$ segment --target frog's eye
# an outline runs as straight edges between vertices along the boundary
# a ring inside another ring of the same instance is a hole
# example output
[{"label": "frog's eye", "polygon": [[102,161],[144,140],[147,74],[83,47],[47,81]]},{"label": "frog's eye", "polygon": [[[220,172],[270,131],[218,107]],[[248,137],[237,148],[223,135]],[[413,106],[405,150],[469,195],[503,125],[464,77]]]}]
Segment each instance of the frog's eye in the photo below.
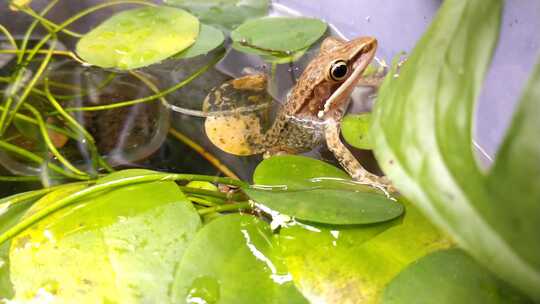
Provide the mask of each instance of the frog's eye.
[{"label": "frog's eye", "polygon": [[349,70],[346,62],[342,60],[339,60],[332,63],[330,68],[329,75],[332,80],[337,82],[344,81],[348,74],[348,70]]}]

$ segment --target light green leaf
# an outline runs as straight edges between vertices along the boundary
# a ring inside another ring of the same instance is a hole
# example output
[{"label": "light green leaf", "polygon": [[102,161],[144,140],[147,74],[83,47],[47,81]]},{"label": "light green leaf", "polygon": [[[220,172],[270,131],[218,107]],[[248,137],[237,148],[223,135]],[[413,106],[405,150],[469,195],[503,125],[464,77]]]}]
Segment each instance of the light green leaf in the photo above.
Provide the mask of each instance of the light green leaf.
[{"label": "light green leaf", "polygon": [[268,224],[252,216],[236,214],[221,217],[214,220],[201,229],[187,250],[176,274],[172,292],[173,303],[218,303],[223,304],[232,303],[236,304],[247,303],[308,303],[296,289],[292,283],[287,271],[278,255],[279,251],[272,243],[273,236]]},{"label": "light green leaf", "polygon": [[498,303],[502,304],[509,303],[533,303],[528,299],[480,265],[459,248],[435,252],[420,259],[405,269],[386,287],[381,304],[427,304],[431,303],[444,304],[472,304],[481,303],[485,304]]},{"label": "light green leaf", "polygon": [[201,24],[199,36],[193,45],[187,49],[175,56],[176,59],[186,59],[206,54],[222,45],[225,38],[222,31],[211,26],[205,24]]},{"label": "light green leaf", "polygon": [[198,17],[203,22],[207,24],[217,25],[226,29],[231,30],[237,27],[248,19],[267,15],[269,6],[269,0],[162,0],[167,4],[184,8]]},{"label": "light green leaf", "polygon": [[[8,229],[18,222],[18,221],[32,204],[34,200],[29,200],[18,203],[14,205],[9,205],[7,202],[9,198],[0,200],[0,209],[0,234],[4,233]],[[14,293],[13,287],[10,278],[9,250],[10,242],[6,242],[0,246],[0,301],[5,298],[8,299],[12,297]]]},{"label": "light green leaf", "polygon": [[346,173],[326,163],[305,157],[289,155],[290,156],[276,156],[265,160],[256,168],[253,179],[257,185],[243,189],[252,199],[278,212],[304,220],[322,223],[341,225],[356,224],[368,224],[386,221],[399,217],[403,212],[403,206],[372,188],[362,185],[355,184]]},{"label": "light green leaf", "polygon": [[[58,211],[35,225],[12,240],[10,254],[12,280],[16,291],[16,301],[26,301],[33,298],[40,289],[55,296],[55,300],[68,303],[92,303],[101,302],[136,303],[146,302],[157,303],[168,303],[168,289],[173,280],[174,270],[188,244],[201,225],[200,218],[193,207],[179,190],[175,182],[163,181],[115,188],[81,200],[77,204]],[[35,204],[28,212],[34,212],[78,189],[64,189],[50,193]],[[114,173],[100,180],[101,183],[119,178],[151,173],[145,170],[128,170]]]},{"label": "light green leaf", "polygon": [[106,68],[115,68],[126,70],[142,67],[161,61],[191,46],[195,41],[199,33],[199,22],[197,18],[181,9],[161,6],[140,8],[126,11],[116,14],[95,28],[80,39],[76,46],[77,54],[84,60],[91,64]]},{"label": "light green leaf", "polygon": [[279,243],[283,253],[283,257],[297,287],[308,299],[315,303],[358,303],[360,298],[364,304],[377,303],[386,285],[403,269],[418,259],[434,251],[452,246],[451,241],[440,232],[409,203],[403,200],[406,210],[405,214],[401,219],[374,225],[350,226],[325,226],[309,224],[310,227],[300,226],[285,227],[280,230]]},{"label": "light green leaf", "polygon": [[234,48],[242,52],[260,55],[270,56],[287,57],[291,56],[294,52],[304,51],[321,38],[327,29],[327,24],[319,19],[309,18],[275,17],[266,17],[247,21],[231,33]]},{"label": "light green leaf", "polygon": [[[432,220],[455,238],[461,246],[481,263],[512,284],[527,292],[536,299],[540,300],[540,244],[538,240],[540,206],[534,193],[522,192],[517,196],[499,195],[489,187],[484,174],[477,165],[472,147],[472,118],[475,100],[478,94],[498,38],[502,7],[502,1],[446,0],[434,21],[401,70],[398,78],[388,77],[381,89],[374,113],[374,120],[372,125],[375,154],[383,170],[402,193],[421,208]],[[538,183],[538,174],[523,173],[507,176],[513,180],[506,180],[505,189],[529,183]],[[525,167],[537,168],[538,151],[534,151],[536,158],[530,160],[520,156]],[[500,179],[496,179],[496,187],[500,186]],[[531,117],[540,113],[530,113]]]},{"label": "light green leaf", "polygon": [[356,148],[370,150],[374,147],[373,146],[369,137],[369,133],[371,121],[371,113],[361,113],[363,114],[351,115],[353,114],[346,115],[342,121],[341,126],[341,131],[343,136],[348,143]]}]

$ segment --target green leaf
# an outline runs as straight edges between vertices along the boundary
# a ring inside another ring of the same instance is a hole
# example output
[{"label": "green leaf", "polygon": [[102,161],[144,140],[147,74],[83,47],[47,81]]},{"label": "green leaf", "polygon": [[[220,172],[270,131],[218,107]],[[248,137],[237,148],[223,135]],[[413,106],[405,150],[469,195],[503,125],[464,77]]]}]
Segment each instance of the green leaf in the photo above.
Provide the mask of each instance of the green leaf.
[{"label": "green leaf", "polygon": [[250,215],[234,214],[215,219],[201,229],[188,248],[177,271],[172,291],[172,303],[218,303],[222,304],[231,303],[237,304],[246,303],[308,303],[296,289],[292,283],[287,271],[279,257],[279,252],[272,243],[273,236],[268,224]]},{"label": "green leaf", "polygon": [[[21,202],[11,206],[6,203],[7,199],[2,199],[0,202],[5,202],[0,205],[0,234],[4,233],[8,229],[18,222],[18,221],[32,204],[34,200],[28,200],[24,202]],[[10,299],[14,294],[14,292],[10,277],[9,248],[11,242],[6,242],[0,246],[0,302],[3,298]]]},{"label": "green leaf", "polygon": [[[434,222],[454,237],[462,247],[480,262],[504,279],[525,291],[536,299],[540,300],[540,244],[538,240],[540,206],[535,192],[521,192],[518,196],[500,195],[492,189],[501,186],[500,178],[494,187],[488,186],[487,178],[477,164],[472,147],[472,118],[475,100],[478,94],[498,38],[502,7],[502,1],[449,0],[444,2],[434,21],[401,70],[398,78],[391,77],[387,78],[380,91],[374,114],[374,120],[372,125],[375,154],[382,168],[402,194],[418,205]],[[538,183],[538,173],[529,175],[524,171],[515,175],[509,175],[502,190],[530,183]],[[538,158],[537,149],[535,158],[530,160],[520,155],[523,166],[536,171]],[[515,146],[513,158],[519,153]],[[496,168],[496,172],[506,172]]]},{"label": "green leaf", "polygon": [[186,59],[206,54],[222,45],[224,41],[224,36],[222,31],[211,26],[205,24],[201,24],[199,36],[193,45],[187,49],[175,56],[176,59]]},{"label": "green leaf", "polygon": [[254,181],[257,185],[245,188],[245,192],[254,200],[278,212],[304,220],[323,223],[340,225],[355,224],[367,224],[387,221],[400,216],[403,212],[403,206],[372,188],[354,183],[346,173],[334,167],[323,162],[305,157],[289,155],[272,157],[261,162],[254,172]]},{"label": "green leaf", "polygon": [[[186,247],[201,225],[197,212],[180,191],[174,182],[162,181],[115,188],[81,200],[76,204],[61,210],[41,221],[12,240],[10,254],[12,279],[16,292],[15,300],[24,302],[33,298],[39,289],[55,296],[55,300],[68,303],[85,303],[108,302],[137,303],[145,302],[158,303],[168,303],[168,287],[172,282],[175,269],[181,258]],[[66,190],[59,190],[49,194],[37,202],[28,212],[33,212],[69,194]],[[125,177],[134,176],[153,172],[144,170],[126,170],[112,174],[98,181],[101,183]]]},{"label": "green leaf", "polygon": [[199,22],[197,18],[181,9],[161,6],[162,7],[147,7],[124,11],[113,16],[95,28],[80,39],[76,46],[77,54],[88,63],[106,68],[115,68],[126,70],[147,66],[161,61],[191,46],[195,41],[199,33]]},{"label": "green leaf", "polygon": [[356,148],[370,150],[374,147],[373,146],[369,137],[369,133],[371,121],[371,113],[363,113],[355,115],[350,114],[345,116],[341,123],[341,131],[343,136],[348,143]]},{"label": "green leaf", "polygon": [[424,257],[412,264],[400,273],[386,288],[381,303],[386,304],[407,304],[412,303],[421,304],[436,303],[440,304],[467,303],[473,304],[480,303],[488,304],[493,303],[533,303],[528,299],[480,265],[460,249],[449,249],[451,250],[438,251]]},{"label": "green leaf", "polygon": [[307,227],[303,225],[281,228],[279,238],[279,245],[282,250],[284,259],[297,287],[308,299],[315,303],[357,303],[360,298],[364,304],[377,303],[384,288],[399,272],[418,259],[434,251],[452,246],[451,241],[425,218],[409,203],[403,200],[406,210],[405,215],[399,219],[375,225],[349,226],[324,226],[311,224]]},{"label": "green leaf", "polygon": [[268,14],[269,2],[268,0],[162,0],[166,3],[170,5],[181,7],[191,12],[198,17],[201,21],[205,23],[219,26],[225,29],[231,30],[237,27],[246,20],[252,18],[264,16]]},{"label": "green leaf", "polygon": [[[540,143],[538,139],[538,132],[540,128],[540,77],[540,62],[535,69],[514,116],[512,124],[497,156],[491,172],[488,177],[488,188],[497,207],[489,213],[501,228],[500,232],[515,248],[535,269],[537,277],[540,276],[540,244],[539,240],[540,222]],[[536,294],[540,296],[540,291]]]},{"label": "green leaf", "polygon": [[231,37],[233,41],[233,47],[239,51],[253,54],[271,56],[288,57],[299,51],[304,51],[320,39],[327,29],[327,24],[319,19],[309,18],[275,17],[266,17],[247,21],[231,33]]}]

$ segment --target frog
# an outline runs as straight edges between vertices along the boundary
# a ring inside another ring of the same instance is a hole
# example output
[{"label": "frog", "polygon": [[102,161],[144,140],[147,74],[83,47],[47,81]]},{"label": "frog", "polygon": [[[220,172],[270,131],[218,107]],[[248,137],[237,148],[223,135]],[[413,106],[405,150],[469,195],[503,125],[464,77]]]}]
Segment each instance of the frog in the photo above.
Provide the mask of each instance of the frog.
[{"label": "frog", "polygon": [[[212,142],[226,152],[238,155],[264,154],[265,157],[282,154],[297,154],[307,152],[324,143],[333,154],[346,172],[357,182],[390,190],[391,186],[387,179],[367,171],[354,156],[340,138],[340,123],[350,103],[352,91],[359,85],[378,86],[372,80],[366,81],[362,74],[374,59],[378,44],[377,39],[372,37],[359,37],[349,41],[333,36],[324,39],[317,54],[309,63],[290,92],[271,125],[267,130],[263,130],[260,122],[264,115],[259,115],[245,111],[237,111],[232,115],[214,116],[214,120],[205,124],[206,132]],[[233,87],[247,93],[259,94],[266,81],[260,74],[244,76],[225,84],[226,88]],[[209,105],[223,104],[221,99],[224,86],[210,93],[205,101],[208,110]],[[232,107],[226,102],[229,107],[219,109],[231,111],[248,108],[247,103],[240,107]],[[231,148],[231,141],[237,141],[239,148]],[[254,88],[243,84],[258,83]]]}]

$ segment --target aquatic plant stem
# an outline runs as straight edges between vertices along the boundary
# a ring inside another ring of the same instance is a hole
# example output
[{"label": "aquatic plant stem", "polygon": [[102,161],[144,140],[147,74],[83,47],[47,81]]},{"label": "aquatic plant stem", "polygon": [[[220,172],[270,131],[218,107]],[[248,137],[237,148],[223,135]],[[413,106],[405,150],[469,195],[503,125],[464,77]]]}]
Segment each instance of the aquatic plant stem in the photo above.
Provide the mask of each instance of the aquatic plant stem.
[{"label": "aquatic plant stem", "polygon": [[[50,46],[49,51],[45,56],[38,69],[35,73],[31,80],[26,86],[26,88],[18,99],[15,106],[12,111],[11,108],[13,100],[13,96],[17,92],[8,93],[8,98],[5,104],[5,111],[3,111],[0,117],[0,136],[2,136],[7,128],[10,124],[15,114],[28,96],[32,90],[36,83],[43,73],[52,57],[52,52],[54,49],[56,42],[54,39]],[[12,115],[8,115],[11,111]]]},{"label": "aquatic plant stem", "polygon": [[[8,30],[4,26],[0,24],[0,32],[2,32],[7,38],[10,43],[13,46],[14,50],[12,50],[18,52],[18,47],[16,42],[14,38]],[[18,54],[16,55],[20,56],[22,55]]]},{"label": "aquatic plant stem", "polygon": [[[80,63],[84,63],[76,54],[70,51],[66,51],[54,50],[52,52],[53,55],[70,57],[72,59]],[[16,55],[28,54],[32,52],[31,50],[24,50],[26,51],[18,50],[0,50],[0,54],[18,54]],[[46,50],[39,50],[35,53],[38,54],[46,54],[49,52]]]},{"label": "aquatic plant stem", "polygon": [[242,203],[229,204],[221,205],[197,210],[200,216],[202,216],[211,213],[230,211],[234,211],[243,209],[247,209],[251,208],[251,203],[247,202],[240,202]]},{"label": "aquatic plant stem", "polygon": [[79,200],[88,196],[94,194],[117,187],[122,186],[159,181],[191,181],[195,180],[202,181],[217,182],[240,187],[248,185],[244,182],[233,179],[191,174],[179,174],[157,173],[124,178],[94,185],[71,194],[55,202],[50,204],[28,216],[12,227],[0,235],[0,245],[12,238],[41,220],[51,214],[75,203]]},{"label": "aquatic plant stem", "polygon": [[224,53],[222,52],[207,64],[185,79],[177,84],[157,94],[145,97],[127,101],[114,103],[113,104],[98,106],[80,107],[66,108],[65,110],[69,112],[80,111],[99,111],[106,110],[128,106],[130,106],[141,103],[153,101],[169,94],[181,88],[189,83],[204,73],[210,68],[223,58]]},{"label": "aquatic plant stem", "polygon": [[[39,23],[39,21],[38,20],[34,20],[28,28],[23,38],[20,50],[21,50],[22,54],[26,51],[28,44],[29,41],[33,31]],[[41,16],[45,16],[57,3],[60,0],[52,0],[40,13]],[[21,64],[23,60],[23,55],[21,55],[18,59],[17,64]]]},{"label": "aquatic plant stem", "polygon": [[65,158],[58,150],[55,146],[51,139],[45,123],[39,111],[29,104],[24,105],[34,116],[38,124],[41,135],[46,145],[49,150],[58,160],[64,166],[75,174],[83,176],[88,177],[88,174],[80,170],[70,163],[70,161]]},{"label": "aquatic plant stem", "polygon": [[175,138],[185,144],[198,153],[217,169],[222,172],[226,176],[236,179],[240,179],[235,173],[226,166],[217,158],[207,151],[201,146],[186,136],[175,129],[171,127],[168,132]]},{"label": "aquatic plant stem", "polygon": [[[63,185],[54,186],[20,193],[3,198],[0,199],[0,209],[8,208],[13,205],[32,199],[36,199],[48,193],[66,186],[67,185],[61,184]],[[89,185],[95,183],[95,181],[85,181],[81,182],[76,182],[68,184],[69,186],[76,185]]]},{"label": "aquatic plant stem", "polygon": [[59,25],[58,25],[42,16],[29,7],[17,7],[19,10],[27,14],[33,18],[40,22],[45,26],[57,32],[62,32],[76,38],[80,38],[84,36],[83,35],[70,30],[65,28],[61,29],[59,29]]},{"label": "aquatic plant stem", "polygon": [[45,77],[44,83],[44,87],[46,96],[49,101],[59,114],[71,127],[75,131],[80,133],[84,138],[87,142],[89,149],[93,159],[97,160],[97,163],[110,172],[114,172],[114,170],[100,155],[96,146],[95,140],[91,134],[81,125],[68,113],[62,107],[51,93],[49,85],[49,79]]},{"label": "aquatic plant stem", "polygon": [[[56,126],[50,124],[46,124],[47,128],[48,129],[55,132],[60,133],[74,139],[77,139],[75,135],[70,132]],[[38,126],[38,124],[37,120],[23,114],[17,113],[16,114],[14,119],[19,120],[33,124],[37,126]],[[4,107],[0,106],[0,111],[5,111]]]},{"label": "aquatic plant stem", "polygon": [[[31,152],[17,146],[9,143],[3,140],[0,140],[0,148],[12,153],[14,153],[20,156],[37,164],[42,164],[45,162],[43,158]],[[81,180],[87,180],[90,178],[70,173],[64,170],[60,167],[56,165],[51,163],[47,163],[47,167],[53,171],[60,174],[72,179]]]}]

